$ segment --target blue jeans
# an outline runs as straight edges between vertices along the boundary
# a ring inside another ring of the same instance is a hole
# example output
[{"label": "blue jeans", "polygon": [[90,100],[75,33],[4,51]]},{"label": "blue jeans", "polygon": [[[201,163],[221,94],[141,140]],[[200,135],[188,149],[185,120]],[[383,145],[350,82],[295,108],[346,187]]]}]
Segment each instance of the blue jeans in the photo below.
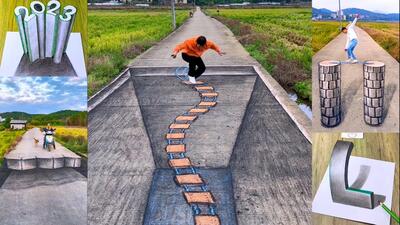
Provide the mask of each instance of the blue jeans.
[{"label": "blue jeans", "polygon": [[357,39],[352,39],[350,42],[350,43],[347,50],[348,59],[352,59],[353,60],[357,59],[354,53],[354,50],[358,43]]}]

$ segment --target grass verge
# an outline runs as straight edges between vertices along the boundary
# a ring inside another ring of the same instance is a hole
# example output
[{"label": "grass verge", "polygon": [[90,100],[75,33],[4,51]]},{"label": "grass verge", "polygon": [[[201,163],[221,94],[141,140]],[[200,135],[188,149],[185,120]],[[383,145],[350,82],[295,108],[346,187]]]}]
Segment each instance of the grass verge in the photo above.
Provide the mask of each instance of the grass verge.
[{"label": "grass verge", "polygon": [[[155,10],[90,10],[88,24],[90,34],[89,43],[88,82],[89,82],[88,91],[90,97],[107,84],[121,72],[130,61],[161,40],[171,32],[171,16],[169,10],[164,10],[159,9]],[[188,10],[177,10],[177,26],[181,25],[188,17]]]},{"label": "grass verge", "polygon": [[57,142],[58,142],[65,147],[74,152],[87,158],[88,146],[88,138],[87,140],[88,135],[87,128],[85,127],[54,127],[56,128],[56,132],[55,137]]},{"label": "grass verge", "polygon": [[2,167],[4,159],[5,154],[6,154],[15,147],[17,143],[21,140],[22,136],[26,131],[24,130],[16,130],[18,131],[10,130],[2,130],[4,131],[0,131],[0,168]]},{"label": "grass verge", "polygon": [[282,9],[279,8],[275,9],[222,9],[219,13],[214,9],[210,9],[205,12],[226,25],[230,29],[252,57],[258,61],[285,89],[296,92],[299,98],[304,99],[311,102],[311,60],[312,56],[311,41],[311,29],[310,25],[311,9],[307,8],[288,8]]}]

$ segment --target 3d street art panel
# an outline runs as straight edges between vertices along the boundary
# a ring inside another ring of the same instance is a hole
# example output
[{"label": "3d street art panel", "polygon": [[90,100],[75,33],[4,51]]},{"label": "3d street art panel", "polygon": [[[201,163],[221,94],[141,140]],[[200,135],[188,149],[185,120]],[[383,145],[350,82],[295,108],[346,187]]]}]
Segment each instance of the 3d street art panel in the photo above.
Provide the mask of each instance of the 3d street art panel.
[{"label": "3d street art panel", "polygon": [[32,1],[29,7],[21,6],[17,6],[14,10],[15,19],[17,23],[19,32],[7,32],[6,37],[0,70],[0,76],[65,76],[86,77],[86,70],[82,44],[82,38],[80,33],[72,33],[72,29],[74,25],[77,12],[77,8],[71,5],[62,6],[60,2],[56,0],[51,0],[46,5],[40,1]]}]

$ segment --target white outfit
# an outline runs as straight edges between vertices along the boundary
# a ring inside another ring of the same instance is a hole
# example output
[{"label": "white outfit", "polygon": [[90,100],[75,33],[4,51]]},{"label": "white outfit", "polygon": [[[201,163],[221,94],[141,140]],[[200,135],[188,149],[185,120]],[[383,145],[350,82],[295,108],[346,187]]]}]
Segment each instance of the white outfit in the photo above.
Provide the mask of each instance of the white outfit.
[{"label": "white outfit", "polygon": [[357,34],[356,33],[354,29],[355,25],[357,21],[357,19],[356,17],[350,25],[348,25],[347,30],[347,40],[345,49],[348,49],[351,41],[354,39],[358,40]]}]

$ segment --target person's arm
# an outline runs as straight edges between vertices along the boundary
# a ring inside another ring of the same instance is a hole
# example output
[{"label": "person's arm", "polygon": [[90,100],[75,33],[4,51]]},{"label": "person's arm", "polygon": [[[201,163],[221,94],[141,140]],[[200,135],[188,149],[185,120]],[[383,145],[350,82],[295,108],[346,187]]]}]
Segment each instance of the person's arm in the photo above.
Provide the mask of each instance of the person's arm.
[{"label": "person's arm", "polygon": [[350,42],[349,37],[346,37],[347,41],[346,40],[345,50],[347,50],[349,46]]},{"label": "person's arm", "polygon": [[223,53],[219,47],[220,46],[218,46],[214,43],[211,41],[209,41],[208,46],[209,44],[209,48],[215,51],[220,55],[223,55]]},{"label": "person's arm", "polygon": [[348,29],[353,29],[358,19],[358,16],[356,16],[352,23],[348,26]]},{"label": "person's arm", "polygon": [[174,48],[173,53],[172,55],[176,56],[179,52],[185,48],[186,44],[187,43],[183,42],[179,44]]}]

